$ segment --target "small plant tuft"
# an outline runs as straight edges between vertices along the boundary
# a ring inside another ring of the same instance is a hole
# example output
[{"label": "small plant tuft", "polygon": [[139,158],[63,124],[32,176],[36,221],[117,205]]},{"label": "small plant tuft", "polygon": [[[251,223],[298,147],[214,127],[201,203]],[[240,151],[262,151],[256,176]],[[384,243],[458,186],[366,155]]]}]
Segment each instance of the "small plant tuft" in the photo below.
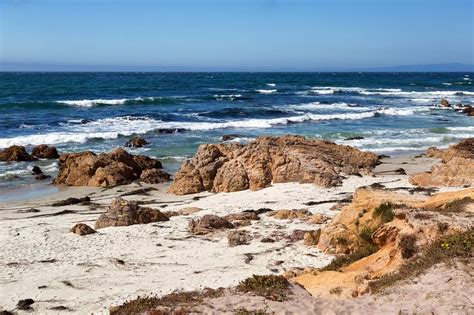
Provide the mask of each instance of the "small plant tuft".
[{"label": "small plant tuft", "polygon": [[408,259],[412,257],[416,254],[417,250],[416,241],[416,236],[412,234],[410,235],[403,235],[400,240],[399,243],[399,247],[401,251],[402,256],[404,259]]},{"label": "small plant tuft", "polygon": [[241,281],[237,287],[237,290],[241,292],[250,292],[268,299],[276,301],[286,301],[290,292],[290,284],[283,276],[273,275],[254,275],[242,281]]},{"label": "small plant tuft", "polygon": [[376,208],[374,210],[373,216],[376,217],[380,217],[382,225],[383,224],[384,224],[392,221],[394,217],[394,211],[393,213],[394,207],[395,207],[393,203],[389,202],[383,202]]}]

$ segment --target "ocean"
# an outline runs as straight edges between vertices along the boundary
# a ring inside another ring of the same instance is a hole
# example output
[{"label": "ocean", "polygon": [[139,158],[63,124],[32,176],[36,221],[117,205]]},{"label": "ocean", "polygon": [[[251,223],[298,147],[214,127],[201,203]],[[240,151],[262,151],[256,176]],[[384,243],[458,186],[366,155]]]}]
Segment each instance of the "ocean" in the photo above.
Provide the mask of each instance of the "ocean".
[{"label": "ocean", "polygon": [[[230,134],[237,136],[232,141],[249,141],[260,135],[298,134],[313,138],[322,138],[381,154],[394,156],[420,153],[430,146],[445,147],[461,139],[474,136],[474,118],[437,106],[444,97],[452,104],[474,104],[473,73],[52,73],[2,72],[0,76],[0,149],[16,144],[31,147],[42,143],[56,146],[60,153],[88,150],[99,152],[122,146],[133,135],[141,135],[151,144],[146,148],[128,149],[130,153],[147,155],[160,159],[168,172],[175,173],[182,161],[191,156],[200,144],[220,142],[222,136]],[[7,192],[16,188],[49,189],[46,182],[36,182],[30,174],[33,165],[39,165],[45,173],[55,177],[58,168],[57,161],[38,161],[31,163],[0,163],[0,199],[6,199]],[[352,137],[363,137],[357,140],[346,140]]]}]

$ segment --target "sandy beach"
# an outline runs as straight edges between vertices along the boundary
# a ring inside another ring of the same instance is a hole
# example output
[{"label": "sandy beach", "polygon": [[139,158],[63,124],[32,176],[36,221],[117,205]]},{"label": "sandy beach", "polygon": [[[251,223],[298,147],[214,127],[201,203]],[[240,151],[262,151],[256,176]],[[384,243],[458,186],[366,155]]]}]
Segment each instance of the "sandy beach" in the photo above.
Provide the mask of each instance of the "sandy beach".
[{"label": "sandy beach", "polygon": [[[334,257],[314,247],[304,246],[302,241],[293,242],[280,235],[289,235],[295,230],[312,230],[321,228],[323,224],[311,224],[297,219],[280,220],[264,214],[250,225],[240,228],[249,232],[254,239],[247,245],[229,247],[224,232],[218,232],[209,236],[193,236],[187,231],[188,221],[206,214],[226,215],[252,209],[269,208],[273,210],[290,209],[307,209],[313,214],[320,214],[330,219],[339,211],[330,209],[336,204],[346,201],[358,187],[381,183],[388,188],[411,187],[405,175],[397,175],[394,171],[403,166],[408,173],[428,170],[437,160],[425,158],[398,158],[385,160],[374,171],[376,176],[349,176],[340,187],[323,188],[310,184],[282,183],[257,191],[245,191],[215,194],[207,192],[182,196],[166,194],[169,184],[133,184],[107,189],[84,187],[71,187],[42,198],[2,204],[0,210],[1,239],[3,243],[0,253],[1,269],[0,278],[2,290],[0,305],[5,309],[14,309],[18,300],[29,298],[35,299],[34,310],[40,313],[54,313],[52,308],[60,306],[77,313],[107,314],[109,307],[140,296],[162,295],[179,290],[194,290],[233,286],[253,274],[279,274],[292,268],[321,267],[327,265]],[[165,211],[178,211],[184,208],[195,207],[203,209],[193,214],[171,217],[171,221],[100,229],[98,233],[81,237],[70,232],[71,227],[78,222],[92,225],[113,198],[121,195],[128,200],[137,200],[151,207]],[[91,197],[91,205],[50,206],[69,197]],[[260,242],[264,237],[275,237],[274,243]]]}]

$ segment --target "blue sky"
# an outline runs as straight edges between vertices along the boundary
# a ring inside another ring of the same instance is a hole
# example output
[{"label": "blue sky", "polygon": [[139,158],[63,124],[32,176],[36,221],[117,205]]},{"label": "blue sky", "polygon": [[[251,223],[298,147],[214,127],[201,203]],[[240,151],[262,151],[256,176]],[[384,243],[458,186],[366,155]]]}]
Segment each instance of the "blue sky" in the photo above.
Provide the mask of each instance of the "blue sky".
[{"label": "blue sky", "polygon": [[139,67],[162,70],[316,70],[320,69],[374,67],[411,64],[461,63],[474,64],[474,17],[472,0],[216,0],[155,0],[0,0],[0,62],[25,65],[64,65],[78,68],[90,66],[119,66],[132,69]]}]

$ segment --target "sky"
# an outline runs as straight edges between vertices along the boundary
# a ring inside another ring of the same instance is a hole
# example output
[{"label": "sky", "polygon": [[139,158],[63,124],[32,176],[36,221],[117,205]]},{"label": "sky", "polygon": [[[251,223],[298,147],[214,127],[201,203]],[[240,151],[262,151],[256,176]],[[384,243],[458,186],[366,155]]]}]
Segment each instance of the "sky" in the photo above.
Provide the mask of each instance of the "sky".
[{"label": "sky", "polygon": [[23,0],[0,0],[0,64],[24,70],[40,67],[47,69],[107,69],[178,70],[294,71],[380,67],[399,65],[450,63],[474,64],[474,0],[239,0]]}]

